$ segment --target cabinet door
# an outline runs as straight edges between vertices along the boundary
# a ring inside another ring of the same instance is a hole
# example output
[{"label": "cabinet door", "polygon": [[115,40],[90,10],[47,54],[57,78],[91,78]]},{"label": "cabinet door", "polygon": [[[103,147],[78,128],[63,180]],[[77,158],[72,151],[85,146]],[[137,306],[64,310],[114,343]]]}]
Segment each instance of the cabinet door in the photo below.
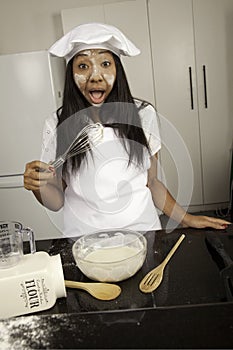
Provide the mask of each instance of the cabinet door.
[{"label": "cabinet door", "polygon": [[133,57],[122,57],[122,59],[133,96],[146,100],[155,105],[154,97],[153,76],[150,42],[147,9],[147,4],[146,0],[135,0],[133,1],[118,2],[104,5],[106,23],[114,25],[124,32],[126,36],[130,38],[141,51],[140,55]]},{"label": "cabinet door", "polygon": [[104,13],[104,9],[103,5],[99,4],[98,5],[92,6],[82,7],[70,9],[65,9],[61,11],[61,13],[63,29],[64,34],[68,32],[75,27],[81,24],[87,23],[90,22],[99,22],[103,23],[105,22]]},{"label": "cabinet door", "polygon": [[[167,186],[175,198],[184,206],[188,206],[190,202],[190,192],[194,186],[191,201],[192,205],[203,205],[200,146],[200,140],[195,72],[194,40],[193,31],[192,4],[192,0],[149,0],[149,17],[151,40],[155,85],[155,91],[156,107],[161,116],[165,129],[162,128],[163,148],[161,153],[162,165],[166,180]],[[193,168],[193,178],[190,168]],[[192,78],[192,90],[190,83]],[[171,124],[165,122],[167,119]],[[187,154],[187,150],[190,157],[190,159]],[[184,141],[183,147],[182,140]]]},{"label": "cabinet door", "polygon": [[232,63],[233,51],[233,43],[232,39],[233,27],[233,0],[193,0],[194,22],[195,34],[196,64],[198,87],[198,92],[200,119],[201,147],[202,153],[204,195],[204,203],[216,203],[229,201],[229,186],[230,164],[233,135],[233,67]]}]

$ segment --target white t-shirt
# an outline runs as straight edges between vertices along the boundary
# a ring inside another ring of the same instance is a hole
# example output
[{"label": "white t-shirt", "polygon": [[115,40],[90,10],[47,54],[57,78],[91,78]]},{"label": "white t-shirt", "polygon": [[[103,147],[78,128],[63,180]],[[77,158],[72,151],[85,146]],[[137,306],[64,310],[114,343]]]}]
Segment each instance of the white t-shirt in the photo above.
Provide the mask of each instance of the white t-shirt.
[{"label": "white t-shirt", "polygon": [[[65,201],[63,210],[64,220],[64,234],[69,237],[74,237],[103,229],[110,229],[125,228],[140,231],[157,230],[161,229],[159,217],[153,202],[150,190],[147,186],[148,174],[148,170],[150,167],[150,156],[146,148],[144,151],[144,162],[143,166],[138,166],[133,162],[128,166],[128,155],[124,147],[111,127],[104,127],[102,140],[94,149],[91,154],[87,152],[87,162],[83,161],[79,170],[74,175],[69,169],[69,175],[66,179],[67,186],[65,192]],[[149,143],[152,155],[157,153],[161,147],[158,122],[155,110],[150,104],[139,110],[142,127]],[[51,117],[46,120],[43,135],[42,161],[47,162],[53,161],[56,156],[56,133],[57,117],[55,112]]]}]

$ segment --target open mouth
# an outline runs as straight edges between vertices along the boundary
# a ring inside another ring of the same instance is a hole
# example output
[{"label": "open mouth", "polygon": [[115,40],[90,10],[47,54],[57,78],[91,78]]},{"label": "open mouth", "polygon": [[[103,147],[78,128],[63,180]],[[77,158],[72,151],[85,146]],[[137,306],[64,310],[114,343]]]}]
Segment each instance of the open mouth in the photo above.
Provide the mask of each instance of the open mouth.
[{"label": "open mouth", "polygon": [[99,104],[103,102],[105,98],[105,90],[91,90],[89,93],[91,101],[95,104]]}]

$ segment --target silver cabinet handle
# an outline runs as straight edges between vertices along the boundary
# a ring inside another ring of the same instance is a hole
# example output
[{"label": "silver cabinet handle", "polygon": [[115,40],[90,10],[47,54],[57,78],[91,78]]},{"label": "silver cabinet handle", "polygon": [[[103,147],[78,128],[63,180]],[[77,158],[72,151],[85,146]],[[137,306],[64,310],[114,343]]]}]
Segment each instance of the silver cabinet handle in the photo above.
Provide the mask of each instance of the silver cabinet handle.
[{"label": "silver cabinet handle", "polygon": [[193,68],[189,67],[189,74],[190,90],[190,96],[191,108],[193,111],[194,107],[193,95],[193,91],[192,76],[192,69]]}]

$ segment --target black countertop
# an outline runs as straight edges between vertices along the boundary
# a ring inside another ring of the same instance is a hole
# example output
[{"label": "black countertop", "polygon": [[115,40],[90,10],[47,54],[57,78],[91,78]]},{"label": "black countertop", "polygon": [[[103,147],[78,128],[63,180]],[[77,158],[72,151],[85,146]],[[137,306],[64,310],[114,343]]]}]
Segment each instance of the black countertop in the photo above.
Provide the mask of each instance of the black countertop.
[{"label": "black countertop", "polygon": [[[233,277],[227,280],[227,294],[220,272],[224,266],[224,262],[210,243],[220,241],[229,255],[233,258],[233,229],[232,225],[223,232],[211,230],[177,229],[170,233],[163,231],[146,233],[148,244],[148,251],[146,260],[142,268],[136,275],[129,279],[118,283],[122,289],[121,295],[113,301],[103,301],[97,300],[84,291],[73,289],[67,289],[67,298],[59,298],[52,309],[38,313],[14,318],[0,322],[0,349],[82,349],[97,348],[120,349],[126,348],[137,349],[204,349],[233,349]],[[61,254],[65,279],[81,281],[89,281],[77,268],[73,259],[71,249],[74,240],[68,239],[46,240],[37,242],[37,250],[47,251],[50,255]],[[186,238],[176,252],[165,269],[162,283],[157,290],[149,294],[142,294],[138,287],[140,281],[147,272],[161,262],[182,233],[186,233]]]}]

